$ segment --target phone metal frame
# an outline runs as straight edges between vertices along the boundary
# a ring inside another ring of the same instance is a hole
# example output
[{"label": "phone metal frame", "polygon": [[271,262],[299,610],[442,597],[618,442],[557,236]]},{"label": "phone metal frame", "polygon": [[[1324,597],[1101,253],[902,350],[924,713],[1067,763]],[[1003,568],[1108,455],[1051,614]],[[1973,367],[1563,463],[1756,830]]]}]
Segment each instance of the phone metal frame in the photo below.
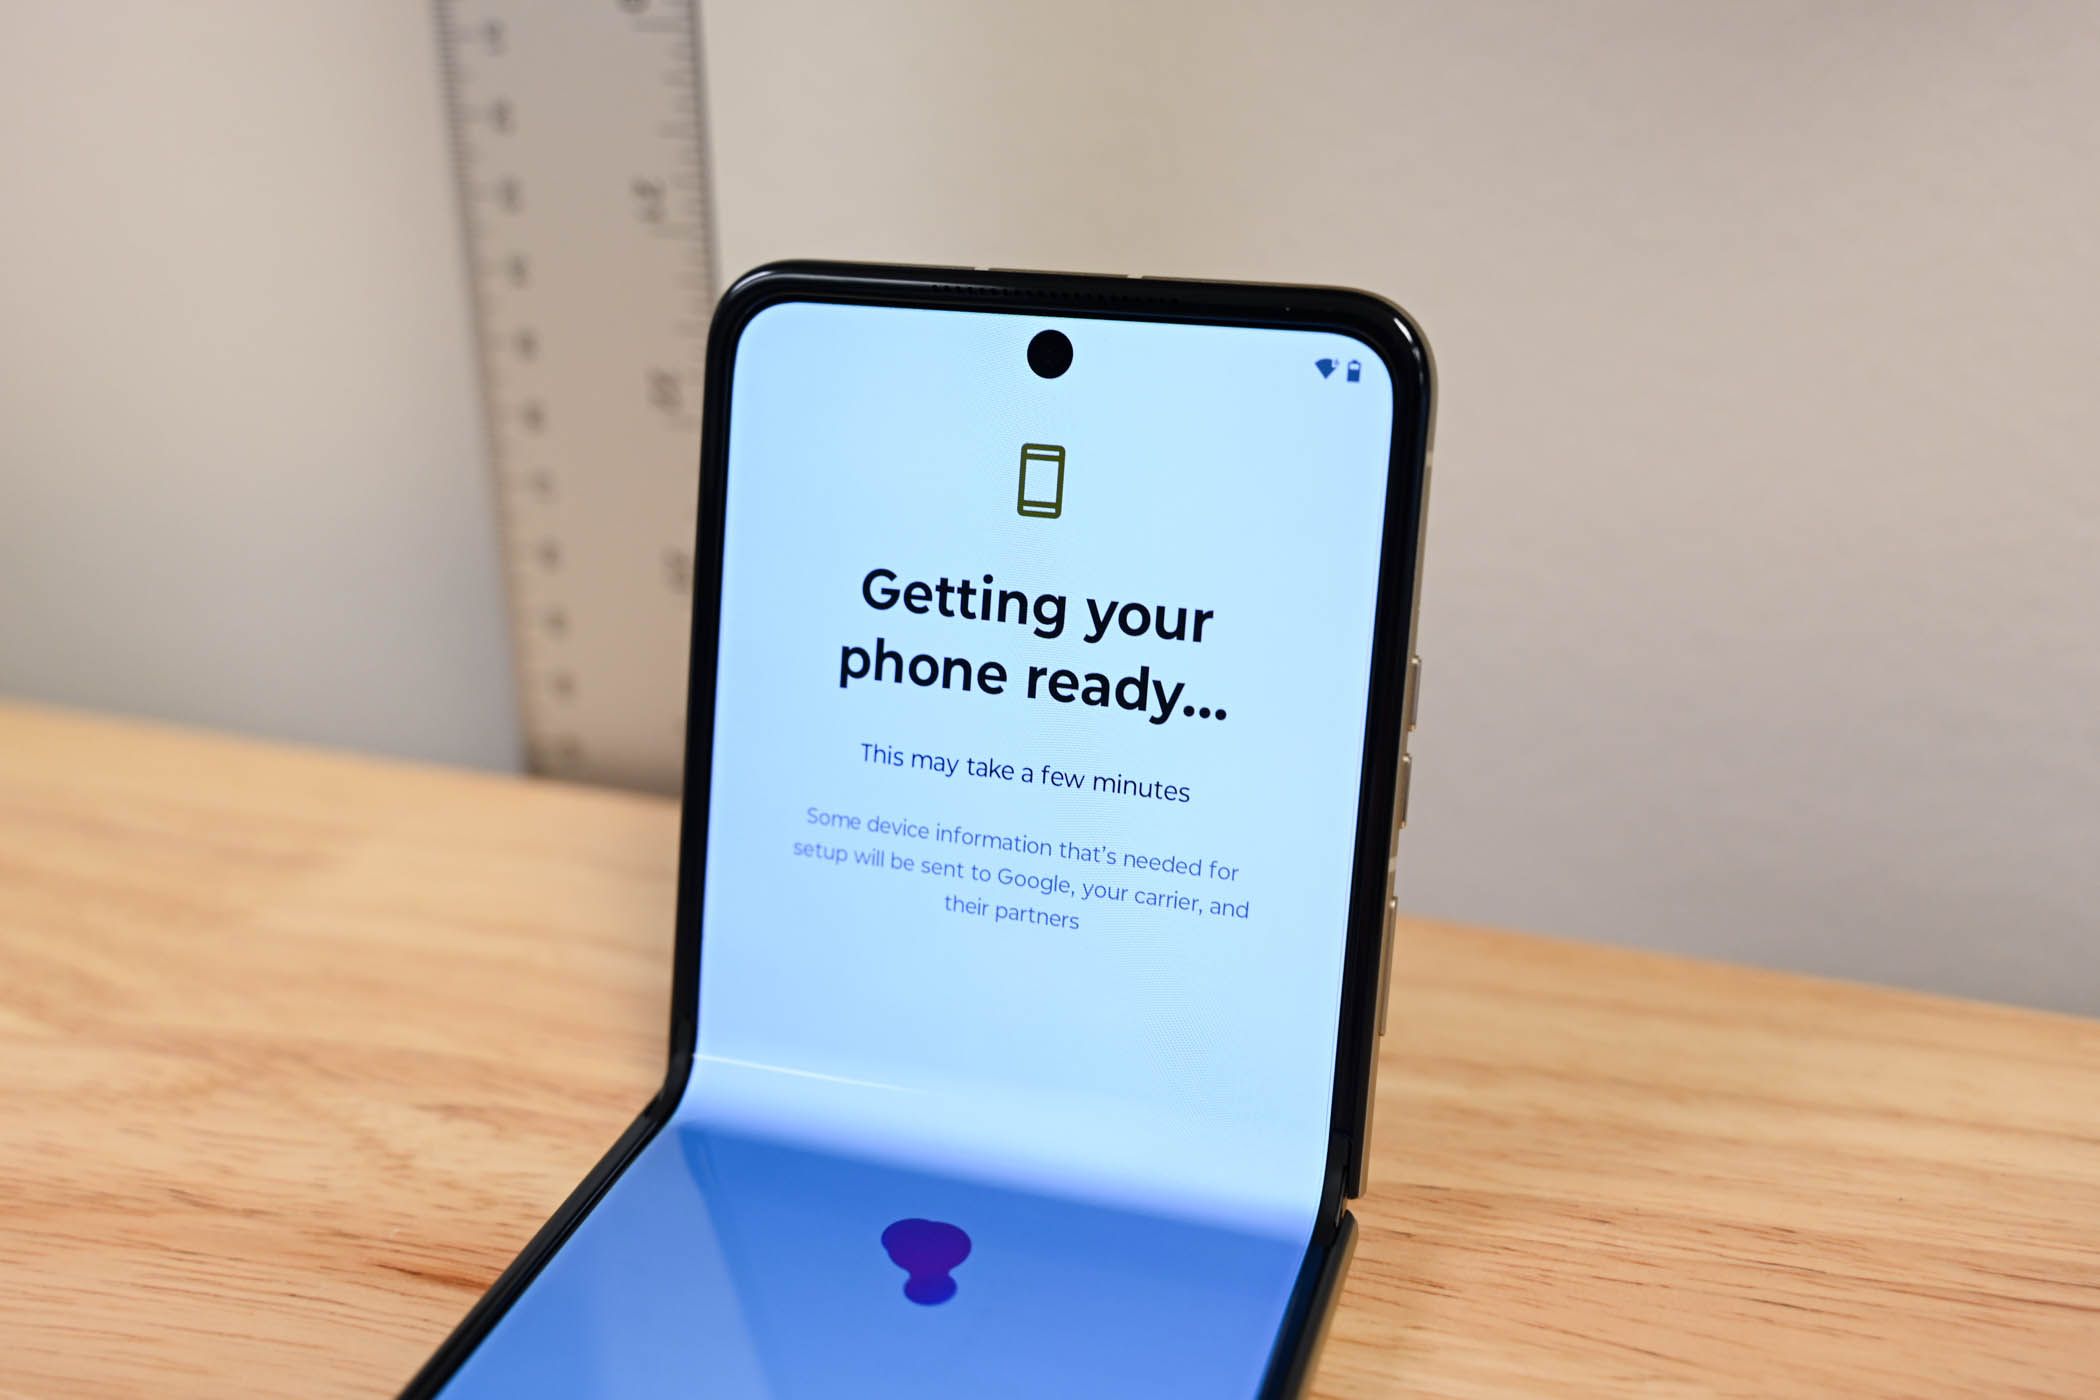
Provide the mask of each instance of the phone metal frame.
[{"label": "phone metal frame", "polygon": [[1257,1400],[1299,1396],[1308,1386],[1357,1231],[1345,1202],[1364,1190],[1375,1083],[1381,992],[1390,970],[1390,862],[1404,812],[1405,717],[1413,713],[1412,678],[1435,405],[1433,357],[1422,331],[1402,308],[1368,293],[1341,288],[791,260],[767,265],[745,274],[723,295],[711,323],[707,351],[677,899],[672,1012],[665,1079],[654,1097],[408,1382],[401,1400],[432,1400],[672,1114],[684,1094],[696,1048],[702,901],[718,641],[731,377],[740,333],[760,311],[783,301],[801,301],[1332,331],[1355,336],[1383,359],[1393,384],[1394,410],[1330,1119],[1328,1162],[1316,1224]]}]

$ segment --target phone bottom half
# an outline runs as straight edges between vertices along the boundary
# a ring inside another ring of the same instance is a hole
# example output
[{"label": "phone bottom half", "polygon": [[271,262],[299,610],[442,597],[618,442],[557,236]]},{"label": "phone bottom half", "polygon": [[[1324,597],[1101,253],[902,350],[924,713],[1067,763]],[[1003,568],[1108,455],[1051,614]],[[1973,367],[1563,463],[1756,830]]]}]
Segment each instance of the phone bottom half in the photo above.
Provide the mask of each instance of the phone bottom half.
[{"label": "phone bottom half", "polygon": [[446,1399],[597,1396],[631,1400],[677,1397],[855,1398],[1257,1396],[1308,1260],[1307,1240],[1258,1235],[855,1159],[676,1121],[659,1131],[440,1391]]}]

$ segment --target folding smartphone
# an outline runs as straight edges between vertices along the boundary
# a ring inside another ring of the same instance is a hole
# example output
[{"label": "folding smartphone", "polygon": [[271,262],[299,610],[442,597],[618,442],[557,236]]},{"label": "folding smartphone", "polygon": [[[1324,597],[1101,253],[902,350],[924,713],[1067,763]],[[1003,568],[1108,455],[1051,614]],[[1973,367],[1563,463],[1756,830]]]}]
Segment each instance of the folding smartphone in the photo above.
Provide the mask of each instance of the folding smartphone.
[{"label": "folding smartphone", "polygon": [[1390,919],[1391,843],[1404,814],[1412,645],[1432,403],[1427,344],[1397,308],[1354,291],[794,263],[753,272],[723,298],[708,351],[671,1056],[663,1090],[407,1388],[414,1397],[1255,1397],[1302,1389],[1353,1238],[1345,1201],[1362,1190]]}]

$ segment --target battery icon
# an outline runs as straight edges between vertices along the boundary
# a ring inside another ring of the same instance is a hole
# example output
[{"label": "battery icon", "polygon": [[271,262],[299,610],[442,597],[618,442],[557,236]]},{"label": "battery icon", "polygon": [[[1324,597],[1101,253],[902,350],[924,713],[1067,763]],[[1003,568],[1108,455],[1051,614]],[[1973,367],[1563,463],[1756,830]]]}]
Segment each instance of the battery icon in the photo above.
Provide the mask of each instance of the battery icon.
[{"label": "battery icon", "polygon": [[1059,445],[1028,443],[1021,447],[1017,507],[1019,515],[1041,518],[1056,518],[1061,515],[1065,464],[1065,448]]}]

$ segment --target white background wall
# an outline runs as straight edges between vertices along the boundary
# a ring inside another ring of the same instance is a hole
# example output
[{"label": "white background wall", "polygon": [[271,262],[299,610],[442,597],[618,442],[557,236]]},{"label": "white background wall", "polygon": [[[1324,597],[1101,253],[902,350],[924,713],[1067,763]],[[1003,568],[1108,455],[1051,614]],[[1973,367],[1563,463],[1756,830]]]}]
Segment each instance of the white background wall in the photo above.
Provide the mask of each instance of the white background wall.
[{"label": "white background wall", "polygon": [[[709,77],[725,263],[814,255],[1360,283],[1409,304],[1438,347],[1444,390],[1422,644],[1427,670],[1404,900],[1419,911],[2100,1013],[2100,235],[2100,13],[2080,4],[1198,6],[740,3],[708,7]],[[426,14],[400,0],[332,9],[220,3],[200,11],[13,7],[0,31],[0,690],[478,762],[503,762],[515,741]]]}]

